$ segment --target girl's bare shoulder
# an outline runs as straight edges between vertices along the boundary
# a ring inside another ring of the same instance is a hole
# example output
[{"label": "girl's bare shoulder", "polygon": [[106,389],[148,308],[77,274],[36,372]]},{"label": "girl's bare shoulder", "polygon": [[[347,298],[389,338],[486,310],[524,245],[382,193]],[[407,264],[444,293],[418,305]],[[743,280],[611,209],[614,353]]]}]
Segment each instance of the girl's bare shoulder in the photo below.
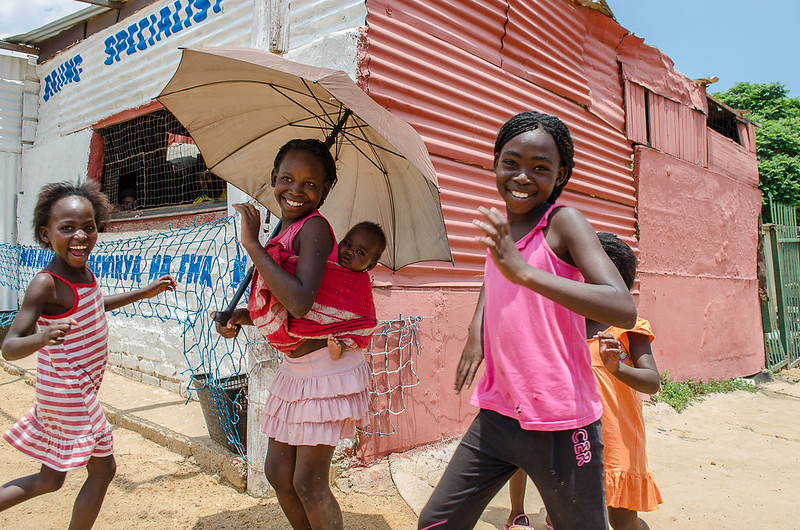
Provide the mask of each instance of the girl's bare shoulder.
[{"label": "girl's bare shoulder", "polygon": [[[578,209],[567,206],[556,209],[550,216],[546,235],[546,239],[553,251],[560,256],[569,254],[569,248],[575,248],[575,245],[583,245],[592,239],[597,240],[596,233],[588,221]],[[570,262],[571,258],[566,260]]]},{"label": "girl's bare shoulder", "polygon": [[333,248],[333,235],[330,226],[325,218],[321,216],[315,216],[306,220],[297,234],[294,245],[295,249],[299,253],[304,246],[308,244],[319,247],[328,252]]}]

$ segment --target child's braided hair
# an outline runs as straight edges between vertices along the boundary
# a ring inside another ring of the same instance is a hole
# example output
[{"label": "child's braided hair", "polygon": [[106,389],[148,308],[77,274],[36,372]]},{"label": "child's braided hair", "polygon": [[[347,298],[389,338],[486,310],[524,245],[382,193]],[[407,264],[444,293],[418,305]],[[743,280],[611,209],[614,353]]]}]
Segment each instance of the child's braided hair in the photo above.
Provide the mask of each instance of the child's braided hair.
[{"label": "child's braided hair", "polygon": [[552,204],[557,200],[566,184],[572,176],[572,170],[575,165],[574,158],[574,145],[568,128],[558,117],[534,111],[527,111],[515,115],[502,125],[498,133],[494,149],[495,156],[499,155],[504,145],[513,138],[523,133],[541,128],[552,136],[558,148],[561,158],[561,163],[566,169],[566,180],[555,188],[546,201]]},{"label": "child's braided hair", "polygon": [[[335,161],[329,150],[322,141],[314,139],[293,139],[284,144],[279,150],[274,160],[273,168],[277,169],[286,153],[293,151],[305,151],[315,156],[323,166],[324,174],[324,182],[330,182],[330,189],[332,189],[337,181],[336,166]],[[323,196],[316,208],[319,208],[324,203],[325,197]]]}]

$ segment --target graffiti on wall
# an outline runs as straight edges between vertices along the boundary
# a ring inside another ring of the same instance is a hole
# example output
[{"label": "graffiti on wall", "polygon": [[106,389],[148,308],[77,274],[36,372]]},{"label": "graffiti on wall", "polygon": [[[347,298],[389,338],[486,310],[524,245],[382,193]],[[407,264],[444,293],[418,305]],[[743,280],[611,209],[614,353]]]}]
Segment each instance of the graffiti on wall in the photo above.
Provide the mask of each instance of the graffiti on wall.
[{"label": "graffiti on wall", "polygon": [[[104,65],[111,65],[122,60],[123,58],[148,49],[156,43],[167,39],[185,29],[206,21],[211,13],[221,13],[223,0],[175,0],[155,13],[146,15],[106,38],[103,44],[106,57],[104,61]],[[64,86],[81,81],[83,59],[79,53],[54,68],[45,78],[43,99],[46,102],[61,91]]]},{"label": "graffiti on wall", "polygon": [[80,82],[80,76],[83,71],[81,67],[83,60],[80,54],[78,54],[59,65],[45,77],[45,83],[43,99],[47,101],[54,95],[58,93],[67,84]]},{"label": "graffiti on wall", "polygon": [[123,56],[130,56],[176,34],[184,29],[205,21],[208,17],[209,12],[218,13],[222,12],[222,0],[175,0],[173,4],[162,8],[156,13],[146,16],[122,29],[104,41],[106,57],[104,64],[109,65],[122,60]]}]

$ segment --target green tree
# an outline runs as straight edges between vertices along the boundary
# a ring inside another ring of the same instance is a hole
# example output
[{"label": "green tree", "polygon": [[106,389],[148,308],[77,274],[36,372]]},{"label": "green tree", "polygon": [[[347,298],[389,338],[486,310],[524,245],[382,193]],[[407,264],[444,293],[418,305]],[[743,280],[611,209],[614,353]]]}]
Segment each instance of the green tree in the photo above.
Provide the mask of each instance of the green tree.
[{"label": "green tree", "polygon": [[753,84],[746,82],[740,82],[723,92],[718,92],[712,95],[732,108],[751,111],[750,118],[762,126],[756,128],[756,139],[760,186],[766,203],[770,194],[774,199],[800,208],[800,98],[788,97],[788,89],[781,83],[771,83]]}]

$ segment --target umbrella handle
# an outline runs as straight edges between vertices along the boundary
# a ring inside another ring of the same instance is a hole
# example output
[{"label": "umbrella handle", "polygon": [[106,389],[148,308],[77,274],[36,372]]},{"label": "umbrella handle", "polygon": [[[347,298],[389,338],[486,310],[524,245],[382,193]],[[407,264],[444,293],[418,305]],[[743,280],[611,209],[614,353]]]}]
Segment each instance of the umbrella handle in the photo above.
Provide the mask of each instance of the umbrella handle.
[{"label": "umbrella handle", "polygon": [[[252,279],[254,271],[254,265],[251,265],[237,289],[233,297],[224,310],[215,312],[214,320],[220,324],[225,325],[231,317],[233,312],[241,299]],[[277,235],[281,227],[281,220],[279,220],[270,237],[270,240]]]}]

